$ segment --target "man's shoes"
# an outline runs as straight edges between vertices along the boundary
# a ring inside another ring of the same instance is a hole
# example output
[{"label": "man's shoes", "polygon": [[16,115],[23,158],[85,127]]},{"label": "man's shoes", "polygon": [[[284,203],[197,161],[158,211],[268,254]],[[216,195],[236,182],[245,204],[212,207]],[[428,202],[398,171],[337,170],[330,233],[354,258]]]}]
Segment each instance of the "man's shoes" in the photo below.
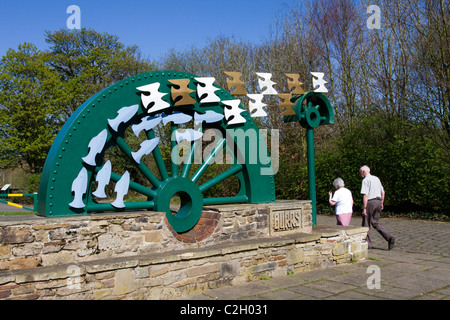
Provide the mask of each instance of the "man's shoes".
[{"label": "man's shoes", "polygon": [[392,250],[394,248],[395,244],[395,239],[396,238],[392,237],[388,240],[388,250]]}]

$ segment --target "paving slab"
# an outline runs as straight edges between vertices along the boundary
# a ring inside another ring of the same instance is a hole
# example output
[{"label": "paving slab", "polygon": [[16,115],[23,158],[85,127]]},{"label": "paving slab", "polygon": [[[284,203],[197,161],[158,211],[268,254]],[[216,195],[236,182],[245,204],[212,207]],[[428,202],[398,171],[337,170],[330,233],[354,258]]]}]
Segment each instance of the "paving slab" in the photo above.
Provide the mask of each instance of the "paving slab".
[{"label": "paving slab", "polygon": [[353,268],[346,273],[341,275],[336,276],[332,278],[332,281],[344,284],[349,284],[358,287],[365,287],[367,283],[367,280],[369,275],[367,272],[367,268]]},{"label": "paving slab", "polygon": [[284,289],[300,285],[306,283],[307,283],[307,281],[301,278],[293,276],[283,276],[281,277],[277,277],[266,280],[263,280],[262,283],[267,286],[273,287],[279,289]]},{"label": "paving slab", "polygon": [[402,277],[397,278],[388,280],[384,283],[387,285],[393,287],[403,288],[412,291],[410,292],[415,292],[417,296],[431,292],[439,289],[446,286],[445,281],[433,278],[427,277],[422,274],[409,274]]},{"label": "paving slab", "polygon": [[274,288],[266,285],[261,281],[255,281],[247,283],[213,289],[205,291],[204,294],[205,295],[216,300],[224,300],[222,299],[231,300],[246,297],[273,291]]},{"label": "paving slab", "polygon": [[301,296],[303,296],[300,294],[292,291],[286,290],[280,290],[276,291],[273,291],[263,294],[258,295],[259,299],[276,300],[295,300]]},{"label": "paving slab", "polygon": [[329,297],[327,300],[371,300],[369,301],[378,300],[383,300],[385,299],[379,297],[368,295],[364,293],[356,291],[350,290],[352,291],[348,291],[337,294]]},{"label": "paving slab", "polygon": [[375,299],[380,300],[380,299],[385,300],[407,300],[415,298],[418,294],[408,289],[389,286],[383,283],[379,289],[368,289],[367,287],[359,289],[355,291],[371,296]]},{"label": "paving slab", "polygon": [[305,300],[308,296],[311,299],[323,299],[327,297],[329,297],[333,295],[333,293],[332,293],[318,289],[313,288],[306,286],[296,286],[287,289],[285,290],[293,291],[293,292],[301,294],[301,295],[305,296]]},{"label": "paving slab", "polygon": [[322,280],[324,281],[319,281],[304,285],[304,286],[320,290],[334,294],[340,293],[346,291],[352,290],[358,288],[356,286],[344,283],[327,280]]}]

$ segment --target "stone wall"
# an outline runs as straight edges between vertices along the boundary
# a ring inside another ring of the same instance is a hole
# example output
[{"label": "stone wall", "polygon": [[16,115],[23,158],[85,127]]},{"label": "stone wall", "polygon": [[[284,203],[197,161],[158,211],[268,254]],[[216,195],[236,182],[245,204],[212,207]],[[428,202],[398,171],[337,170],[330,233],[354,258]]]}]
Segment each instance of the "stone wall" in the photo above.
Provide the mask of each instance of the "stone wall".
[{"label": "stone wall", "polygon": [[[290,232],[312,232],[310,201],[282,201],[277,203],[228,205],[205,208],[197,225],[187,233],[177,234],[168,224],[164,213],[143,211],[134,213],[95,214],[87,216],[78,216],[54,218],[26,217],[3,218],[0,222],[0,270],[10,270],[88,261],[116,257],[123,257],[199,247],[203,248],[226,241],[240,241],[246,239],[268,237],[275,232],[271,232],[271,216],[278,212],[303,212],[299,226],[291,228]],[[289,234],[285,231],[278,234]]]},{"label": "stone wall", "polygon": [[310,206],[308,200],[270,204],[217,206],[205,209],[199,222],[191,231],[179,235],[168,226],[165,214],[154,212],[118,213],[63,218],[17,217],[0,220],[0,299],[166,299],[211,288],[259,279],[263,276],[276,276],[313,268],[330,266],[365,257],[367,253],[367,244],[363,241],[368,228],[312,228]]}]

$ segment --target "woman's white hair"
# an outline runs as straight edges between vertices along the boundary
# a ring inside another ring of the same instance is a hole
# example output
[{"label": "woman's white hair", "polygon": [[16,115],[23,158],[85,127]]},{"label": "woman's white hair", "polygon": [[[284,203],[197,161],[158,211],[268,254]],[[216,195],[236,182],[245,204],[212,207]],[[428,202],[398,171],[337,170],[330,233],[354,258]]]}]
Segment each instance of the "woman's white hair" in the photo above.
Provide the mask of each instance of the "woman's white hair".
[{"label": "woman's white hair", "polygon": [[333,181],[333,185],[335,188],[339,188],[344,187],[344,182],[342,178],[338,178]]}]

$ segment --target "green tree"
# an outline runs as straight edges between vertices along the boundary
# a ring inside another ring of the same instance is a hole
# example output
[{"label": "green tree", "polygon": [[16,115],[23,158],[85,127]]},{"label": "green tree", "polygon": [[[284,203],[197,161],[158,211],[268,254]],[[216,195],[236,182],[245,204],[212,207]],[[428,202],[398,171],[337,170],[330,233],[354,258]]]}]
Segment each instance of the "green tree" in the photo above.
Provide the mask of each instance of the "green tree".
[{"label": "green tree", "polygon": [[450,196],[450,186],[448,176],[450,169],[444,150],[439,147],[439,141],[436,137],[437,133],[429,130],[426,126],[411,122],[389,117],[375,114],[360,121],[355,127],[334,139],[333,147],[316,154],[317,191],[319,203],[327,204],[327,192],[333,189],[331,184],[335,178],[340,177],[344,179],[347,188],[352,190],[356,208],[360,207],[362,203],[360,194],[361,180],[358,174],[358,169],[363,165],[368,165],[371,169],[372,173],[380,178],[386,191],[385,207],[402,211],[419,210],[447,212],[448,200]]},{"label": "green tree", "polygon": [[51,145],[63,124],[77,108],[94,94],[114,83],[135,74],[152,70],[153,66],[148,60],[142,59],[137,46],[126,46],[120,42],[117,36],[100,33],[94,30],[83,29],[79,31],[60,30],[46,33],[46,41],[50,46],[48,51],[40,51],[32,44],[24,43],[16,50],[10,49],[0,62],[0,160],[2,165],[11,167],[20,165],[29,173],[40,173]]},{"label": "green tree", "polygon": [[118,36],[83,28],[77,32],[63,29],[54,32],[46,31],[46,40],[49,46],[51,57],[50,65],[60,76],[64,84],[64,89],[61,93],[65,103],[65,109],[60,111],[65,113],[67,118],[83,103],[93,95],[106,87],[135,74],[154,70],[153,64],[146,59],[142,58],[137,46],[126,46],[120,42]]},{"label": "green tree", "polygon": [[27,172],[36,173],[41,171],[48,151],[59,129],[61,120],[59,112],[61,104],[60,93],[63,86],[59,76],[49,65],[50,54],[40,51],[32,44],[26,43],[19,46],[17,50],[10,49],[0,61],[0,158],[2,165],[13,166],[21,165]]}]

